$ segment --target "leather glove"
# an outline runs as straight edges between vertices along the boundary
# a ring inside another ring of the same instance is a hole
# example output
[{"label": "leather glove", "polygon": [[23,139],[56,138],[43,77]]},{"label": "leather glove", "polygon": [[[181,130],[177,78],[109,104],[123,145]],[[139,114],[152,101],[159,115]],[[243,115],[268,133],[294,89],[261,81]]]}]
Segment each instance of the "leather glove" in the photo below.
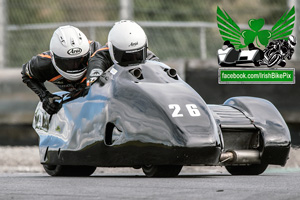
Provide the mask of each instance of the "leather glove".
[{"label": "leather glove", "polygon": [[47,95],[46,96],[42,98],[42,105],[43,109],[49,114],[52,115],[56,113],[61,109],[62,105],[54,100],[58,100],[62,98],[56,95],[50,94],[52,93],[47,93]]}]

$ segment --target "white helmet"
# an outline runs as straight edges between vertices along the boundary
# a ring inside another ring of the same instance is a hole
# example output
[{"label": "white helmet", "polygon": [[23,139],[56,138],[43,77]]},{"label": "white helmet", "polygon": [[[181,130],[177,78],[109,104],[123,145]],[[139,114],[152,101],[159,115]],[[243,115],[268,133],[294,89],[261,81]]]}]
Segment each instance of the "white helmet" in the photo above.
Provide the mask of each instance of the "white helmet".
[{"label": "white helmet", "polygon": [[112,60],[115,64],[117,63],[122,66],[134,65],[137,64],[142,63],[146,60],[147,52],[147,45],[148,47],[147,37],[143,29],[136,23],[132,21],[128,20],[123,20],[116,22],[110,31],[108,37],[108,42],[109,52]]},{"label": "white helmet", "polygon": [[78,28],[68,25],[66,26],[62,26],[56,29],[51,39],[50,44],[51,59],[53,64],[55,68],[58,72],[60,74],[65,78],[69,80],[74,81],[78,80],[83,77],[87,69],[87,63],[90,56],[90,47],[89,42],[85,35]]}]

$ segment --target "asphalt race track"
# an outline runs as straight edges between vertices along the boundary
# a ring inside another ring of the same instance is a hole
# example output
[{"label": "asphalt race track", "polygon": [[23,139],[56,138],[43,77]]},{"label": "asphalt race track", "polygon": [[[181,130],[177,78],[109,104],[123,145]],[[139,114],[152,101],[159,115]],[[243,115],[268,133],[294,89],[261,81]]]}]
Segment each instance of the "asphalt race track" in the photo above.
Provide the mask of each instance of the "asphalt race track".
[{"label": "asphalt race track", "polygon": [[300,179],[300,171],[297,170],[293,172],[271,171],[258,176],[232,176],[226,173],[215,173],[209,174],[205,173],[193,174],[182,174],[175,178],[146,178],[142,173],[132,174],[94,174],[93,176],[84,178],[76,177],[51,177],[43,173],[4,174],[0,174],[0,199],[47,199],[51,200],[68,199],[161,199],[191,199],[244,200],[258,200],[263,199],[265,200],[300,199],[300,191],[299,187]]}]

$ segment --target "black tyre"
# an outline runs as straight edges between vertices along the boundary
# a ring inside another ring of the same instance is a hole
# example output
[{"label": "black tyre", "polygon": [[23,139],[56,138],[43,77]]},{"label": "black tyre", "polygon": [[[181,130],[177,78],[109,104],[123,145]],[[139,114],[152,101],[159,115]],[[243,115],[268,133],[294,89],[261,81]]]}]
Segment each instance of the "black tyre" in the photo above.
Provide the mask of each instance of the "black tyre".
[{"label": "black tyre", "polygon": [[235,175],[257,175],[261,174],[265,171],[268,166],[268,164],[250,164],[252,165],[238,166],[225,166],[225,167],[230,174]]},{"label": "black tyre", "polygon": [[182,165],[146,165],[142,167],[143,171],[144,172],[146,176],[151,177],[173,177],[177,176],[180,172],[182,168]]},{"label": "black tyre", "polygon": [[46,165],[44,164],[43,166],[45,170],[47,173],[48,174],[52,176],[89,176],[92,174],[93,174],[96,169],[96,167],[92,166],[74,166],[56,165]]}]

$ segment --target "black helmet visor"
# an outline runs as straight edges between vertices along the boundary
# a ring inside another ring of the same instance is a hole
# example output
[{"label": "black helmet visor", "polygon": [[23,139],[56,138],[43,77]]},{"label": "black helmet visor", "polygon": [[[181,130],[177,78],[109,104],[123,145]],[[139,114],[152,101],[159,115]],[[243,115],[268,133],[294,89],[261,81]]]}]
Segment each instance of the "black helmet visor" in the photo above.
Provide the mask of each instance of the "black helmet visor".
[{"label": "black helmet visor", "polygon": [[147,51],[147,45],[146,45],[139,49],[126,51],[127,50],[121,50],[113,46],[114,56],[119,65],[124,66],[134,65],[142,63],[144,63],[146,59]]},{"label": "black helmet visor", "polygon": [[86,69],[88,62],[89,56],[90,58],[90,54],[88,51],[88,53],[80,57],[72,58],[63,58],[58,56],[53,53],[54,57],[55,63],[57,67],[65,72],[72,73],[78,73]]}]

